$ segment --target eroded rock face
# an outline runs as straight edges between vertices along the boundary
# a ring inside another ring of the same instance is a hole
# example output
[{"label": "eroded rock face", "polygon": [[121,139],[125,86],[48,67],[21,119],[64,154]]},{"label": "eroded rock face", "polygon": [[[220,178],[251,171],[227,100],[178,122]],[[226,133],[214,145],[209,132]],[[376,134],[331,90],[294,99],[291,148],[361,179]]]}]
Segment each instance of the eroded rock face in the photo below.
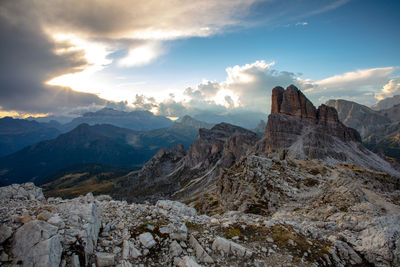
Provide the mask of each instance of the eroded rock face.
[{"label": "eroded rock face", "polygon": [[309,159],[317,159],[326,160],[332,162],[346,162],[391,173],[393,175],[400,175],[391,168],[390,164],[365,148],[361,143],[361,138],[357,131],[344,125],[339,120],[338,114],[335,108],[325,105],[320,105],[317,110],[299,89],[292,85],[285,90],[280,87],[274,88],[272,92],[272,100],[271,111],[263,138],[258,142],[256,150],[265,154],[272,153],[278,153],[282,159],[288,156],[296,158]]},{"label": "eroded rock face", "polygon": [[293,116],[297,118],[303,119],[307,119],[316,120],[316,110],[314,106],[304,95],[301,91],[297,89],[294,85],[290,85],[285,91],[282,87],[275,87],[272,91],[271,114],[275,113],[279,113],[288,115]]},{"label": "eroded rock face", "polygon": [[188,198],[201,191],[212,183],[219,174],[222,168],[229,168],[242,157],[252,150],[259,138],[256,133],[240,127],[225,123],[220,123],[209,129],[201,128],[194,143],[185,151],[183,146],[178,146],[171,149],[161,149],[153,158],[148,161],[140,171],[129,174],[126,180],[117,185],[117,190],[113,193],[115,197],[125,199],[129,201],[143,201],[144,199],[152,201],[179,196],[179,197]]},{"label": "eroded rock face", "polygon": [[[247,143],[254,142],[257,138],[256,134],[250,131],[240,127],[225,123],[220,123],[215,126],[209,130],[204,128],[200,129],[197,137],[194,143],[190,147],[188,151],[188,155],[186,159],[186,163],[188,167],[194,167],[200,164],[207,168],[208,167],[216,163],[222,156],[224,148],[224,144],[229,140],[232,142],[231,138],[238,138],[238,136],[241,136],[241,140],[247,139]],[[245,149],[238,145],[238,149]]]}]

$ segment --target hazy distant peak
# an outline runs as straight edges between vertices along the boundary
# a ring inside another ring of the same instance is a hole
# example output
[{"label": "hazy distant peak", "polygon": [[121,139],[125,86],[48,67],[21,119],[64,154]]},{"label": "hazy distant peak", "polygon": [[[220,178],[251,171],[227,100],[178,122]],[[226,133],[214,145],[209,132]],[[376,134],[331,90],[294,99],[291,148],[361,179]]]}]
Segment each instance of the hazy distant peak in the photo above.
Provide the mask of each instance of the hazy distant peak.
[{"label": "hazy distant peak", "polygon": [[246,134],[255,135],[255,133],[251,131],[241,127],[227,123],[223,122],[218,124],[217,124],[210,129],[205,129],[203,128],[199,129],[199,131],[197,139],[206,140],[225,140],[230,137],[239,134]]},{"label": "hazy distant peak", "polygon": [[375,110],[379,110],[388,109],[398,104],[400,104],[400,95],[395,95],[391,97],[389,97],[379,101],[371,107],[371,108]]},{"label": "hazy distant peak", "polygon": [[173,125],[180,127],[178,126],[191,127],[197,129],[204,128],[209,129],[215,125],[210,123],[209,123],[194,119],[194,118],[188,115],[186,115],[182,117],[179,122],[175,122],[175,124]]},{"label": "hazy distant peak", "polygon": [[125,114],[127,113],[123,111],[119,111],[112,108],[104,108],[94,112],[88,112],[83,114],[82,116],[85,117],[105,116],[120,116]]}]

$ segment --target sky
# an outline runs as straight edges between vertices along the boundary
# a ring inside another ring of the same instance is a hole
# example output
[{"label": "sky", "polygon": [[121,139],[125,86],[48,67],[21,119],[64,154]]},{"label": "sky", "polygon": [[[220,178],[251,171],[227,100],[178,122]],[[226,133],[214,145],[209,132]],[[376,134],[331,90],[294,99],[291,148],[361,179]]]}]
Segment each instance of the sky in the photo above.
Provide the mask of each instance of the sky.
[{"label": "sky", "polygon": [[145,109],[157,114],[172,117],[205,113],[218,114],[254,112],[269,113],[271,89],[277,86],[297,85],[316,106],[330,99],[346,99],[370,106],[380,100],[400,93],[400,15],[400,2],[395,0],[202,0],[195,1],[179,0],[85,0],[2,0],[0,6],[0,116],[12,115],[18,117],[53,115],[74,115],[107,107],[124,110]]}]

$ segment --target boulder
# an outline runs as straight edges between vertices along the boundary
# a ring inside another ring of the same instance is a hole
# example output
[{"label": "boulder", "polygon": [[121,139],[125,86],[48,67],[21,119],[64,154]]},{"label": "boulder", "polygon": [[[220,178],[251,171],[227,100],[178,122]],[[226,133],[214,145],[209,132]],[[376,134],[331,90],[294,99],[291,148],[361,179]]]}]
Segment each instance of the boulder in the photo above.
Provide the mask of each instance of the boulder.
[{"label": "boulder", "polygon": [[123,241],[122,258],[126,260],[127,259],[133,258],[135,259],[141,256],[142,256],[141,251],[137,249],[133,243],[127,240],[125,240]]},{"label": "boulder", "polygon": [[29,182],[30,183],[18,184],[13,184],[9,186],[4,187],[0,187],[0,199],[17,199],[34,200],[38,200],[40,201],[45,199],[41,188],[35,186],[33,183]]},{"label": "boulder", "polygon": [[185,224],[180,222],[175,222],[177,223],[171,223],[166,226],[164,226],[160,228],[160,232],[164,234],[169,234],[169,235],[171,239],[176,240],[185,241],[187,238],[187,234],[188,230]]},{"label": "boulder", "polygon": [[153,237],[151,233],[147,232],[146,232],[139,235],[139,240],[143,246],[147,248],[151,248],[156,245],[156,242]]},{"label": "boulder", "polygon": [[37,220],[33,220],[25,224],[16,231],[13,238],[11,250],[17,260],[22,261],[23,266],[46,266],[51,267],[60,265],[62,250],[62,248],[59,237],[57,233],[58,228],[46,222]]},{"label": "boulder", "polygon": [[178,264],[179,267],[200,267],[202,266],[198,264],[193,257],[187,256],[185,256]]},{"label": "boulder", "polygon": [[187,206],[184,204],[177,201],[165,200],[158,200],[156,204],[157,207],[162,208],[166,210],[172,211],[181,215],[192,216],[196,216],[197,214],[196,210]]},{"label": "boulder", "polygon": [[96,253],[96,262],[98,267],[102,267],[113,266],[115,265],[115,255],[110,253],[107,253],[100,252]]},{"label": "boulder", "polygon": [[174,240],[170,245],[169,252],[170,250],[170,254],[173,258],[174,257],[181,255],[183,253],[183,249],[182,248],[176,240]]},{"label": "boulder", "polygon": [[191,235],[189,239],[189,243],[194,250],[196,254],[196,257],[199,262],[210,263],[214,263],[214,261],[207,253],[193,235]]},{"label": "boulder", "polygon": [[217,237],[214,241],[212,245],[212,249],[215,250],[222,252],[226,255],[232,254],[236,256],[245,257],[251,257],[252,253],[251,251],[240,245],[234,242],[221,237]]}]

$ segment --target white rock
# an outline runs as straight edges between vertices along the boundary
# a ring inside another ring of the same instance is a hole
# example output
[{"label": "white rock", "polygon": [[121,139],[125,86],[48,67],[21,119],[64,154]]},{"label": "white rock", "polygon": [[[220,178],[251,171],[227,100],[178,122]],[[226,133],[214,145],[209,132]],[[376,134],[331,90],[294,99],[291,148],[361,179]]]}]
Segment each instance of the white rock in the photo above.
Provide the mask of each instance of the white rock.
[{"label": "white rock", "polygon": [[45,210],[43,211],[39,214],[37,215],[37,219],[39,220],[48,221],[52,216],[52,215],[49,211]]},{"label": "white rock", "polygon": [[199,243],[194,237],[192,234],[189,239],[189,243],[191,246],[195,251],[197,260],[200,262],[209,263],[214,263],[213,259],[211,258]]},{"label": "white rock", "polygon": [[400,215],[396,215],[394,216],[385,216],[376,218],[371,222],[371,225],[364,226],[364,229],[360,234],[355,242],[354,246],[356,250],[361,252],[368,261],[380,266],[383,265],[400,266]]},{"label": "white rock", "polygon": [[173,257],[175,257],[181,255],[183,253],[183,249],[181,247],[178,243],[178,242],[174,240],[175,241],[171,242],[169,250],[170,251],[170,255]]},{"label": "white rock", "polygon": [[133,264],[128,261],[124,260],[123,260],[116,266],[119,267],[133,267]]},{"label": "white rock", "polygon": [[178,214],[188,216],[196,216],[197,214],[196,210],[193,208],[191,208],[182,203],[176,201],[166,200],[158,200],[156,204],[157,207],[162,208],[166,210],[170,210],[175,212]]},{"label": "white rock", "polygon": [[101,267],[114,266],[115,256],[114,254],[99,252],[97,253],[96,254],[96,262],[98,267]]},{"label": "white rock", "polygon": [[146,232],[139,235],[139,240],[142,244],[143,246],[147,248],[151,248],[156,245],[156,242],[153,237],[151,233],[147,232]]},{"label": "white rock", "polygon": [[187,234],[188,230],[185,224],[180,222],[175,222],[177,223],[171,223],[166,226],[161,227],[160,229],[160,233],[165,234],[169,234],[170,238],[175,240],[184,241],[187,239]]},{"label": "white rock", "polygon": [[9,186],[1,187],[0,188],[0,199],[21,199],[40,200],[40,201],[45,199],[41,188],[37,187],[32,183],[26,183],[24,184],[14,184]]},{"label": "white rock", "polygon": [[51,217],[47,222],[59,228],[59,229],[63,229],[65,226],[65,224],[63,220],[59,215],[54,215],[56,216]]},{"label": "white rock", "polygon": [[44,221],[34,220],[25,224],[16,231],[14,235],[11,249],[14,256],[25,264],[29,263],[35,266],[59,266],[61,261],[62,248],[59,237],[57,233],[57,227],[51,225]]},{"label": "white rock", "polygon": [[212,245],[212,249],[224,252],[226,255],[231,254],[242,257],[250,257],[252,254],[252,252],[244,247],[238,244],[226,239],[221,237],[217,237],[214,241]]},{"label": "white rock", "polygon": [[[68,202],[60,204],[59,208],[60,211],[66,215],[64,216],[70,218],[69,224],[75,225],[71,231],[75,229],[81,238],[84,243],[85,253],[89,255],[93,253],[96,246],[99,232],[101,224],[100,216],[96,204],[92,203],[88,204],[76,202]],[[78,223],[73,223],[78,219]]]},{"label": "white rock", "polygon": [[187,256],[185,256],[178,264],[179,267],[200,267],[202,266],[198,264],[193,257]]},{"label": "white rock", "polygon": [[90,192],[86,194],[85,198],[88,203],[90,203],[94,202],[94,197],[92,193]]},{"label": "white rock", "polygon": [[135,259],[141,256],[142,256],[141,252],[135,247],[133,243],[127,240],[124,240],[123,243],[122,258],[125,259],[135,258]]}]

